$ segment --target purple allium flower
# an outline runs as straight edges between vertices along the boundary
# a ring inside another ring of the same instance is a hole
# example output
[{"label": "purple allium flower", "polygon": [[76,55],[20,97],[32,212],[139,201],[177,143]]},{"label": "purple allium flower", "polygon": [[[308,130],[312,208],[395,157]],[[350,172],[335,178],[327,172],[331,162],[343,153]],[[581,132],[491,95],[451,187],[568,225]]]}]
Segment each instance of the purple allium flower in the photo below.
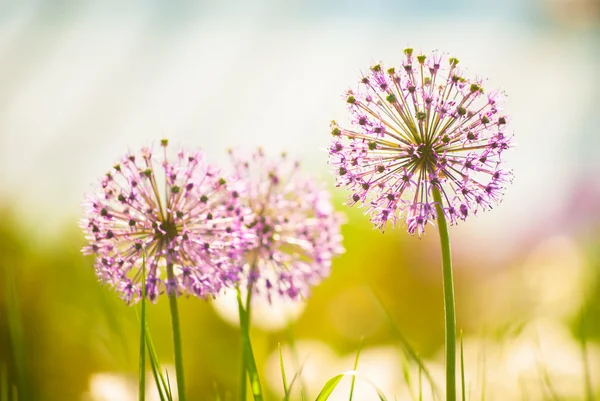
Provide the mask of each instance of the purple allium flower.
[{"label": "purple allium flower", "polygon": [[[167,157],[167,139],[160,142],[163,148],[162,158],[152,154],[152,148],[144,148],[137,154],[128,154],[103,177],[95,193],[87,196],[85,203],[85,216],[81,222],[88,243],[82,252],[96,255],[95,269],[99,279],[117,290],[127,303],[134,303],[140,300],[143,274],[145,270],[146,293],[149,299],[156,301],[160,293],[191,294],[201,297],[215,296],[223,286],[235,283],[239,276],[241,251],[247,240],[241,230],[241,210],[237,201],[238,193],[229,181],[207,163],[199,152],[188,153],[182,149],[171,162]],[[173,274],[169,277],[169,268]]]},{"label": "purple allium flower", "polygon": [[241,197],[243,203],[254,212],[245,223],[255,234],[258,243],[255,247],[248,248],[244,270],[245,281],[252,284],[255,291],[266,295],[270,302],[273,294],[295,299],[307,296],[310,288],[329,275],[332,258],[344,252],[340,227],[344,219],[342,215],[334,211],[328,192],[312,178],[302,176],[299,170],[299,163],[291,161],[284,155],[279,158],[269,160],[260,149],[251,156],[247,158],[231,153],[236,172],[246,184]]},{"label": "purple allium flower", "polygon": [[427,223],[436,218],[436,210],[432,195],[432,187],[438,188],[442,197],[444,214],[451,224],[467,218],[469,214],[490,208],[501,200],[504,187],[512,178],[512,172],[502,167],[502,152],[511,147],[512,137],[506,133],[507,116],[501,113],[503,94],[497,90],[484,94],[481,79],[470,80],[462,76],[456,57],[447,59],[439,54],[413,56],[413,49],[404,49],[404,62],[400,68],[385,69],[380,63],[371,67],[369,73],[363,76],[356,91],[349,90],[345,98],[352,116],[352,129],[342,128],[334,120],[331,124],[332,143],[329,148],[330,161],[336,168],[338,186],[346,186],[352,191],[348,203],[353,205],[359,202],[369,206],[367,211],[376,227],[384,230],[389,220],[393,226],[402,218],[410,234],[422,235]]}]

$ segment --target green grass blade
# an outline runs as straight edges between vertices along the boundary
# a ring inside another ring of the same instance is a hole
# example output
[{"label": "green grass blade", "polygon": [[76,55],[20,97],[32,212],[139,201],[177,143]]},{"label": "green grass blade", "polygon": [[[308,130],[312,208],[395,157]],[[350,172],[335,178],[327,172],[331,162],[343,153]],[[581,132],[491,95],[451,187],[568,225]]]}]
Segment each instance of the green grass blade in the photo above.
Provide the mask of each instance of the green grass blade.
[{"label": "green grass blade", "polygon": [[[140,323],[140,327],[144,327],[143,334],[140,334],[141,339],[142,338],[149,356],[150,364],[154,380],[158,395],[161,401],[168,401],[172,400],[172,395],[167,389],[169,388],[162,371],[147,323],[147,316],[145,308],[145,286],[144,284],[142,303],[142,317],[136,308],[136,314],[137,318]],[[141,359],[142,353],[140,349],[140,370],[142,362]],[[145,351],[144,354],[144,367],[145,365]],[[141,324],[143,320],[145,324]],[[144,370],[144,377],[145,375],[145,368]],[[145,391],[145,384],[144,386],[144,393]],[[140,387],[140,393],[142,391]]]},{"label": "green grass blade", "polygon": [[145,401],[146,379],[146,359],[145,361],[146,353],[146,297],[145,266],[145,258],[142,261],[142,289],[141,308],[140,331],[140,343],[139,366],[139,378],[138,382],[139,394],[139,401]]},{"label": "green grass blade", "polygon": [[[353,369],[355,372],[357,371],[358,363],[363,344],[364,340],[364,337],[362,337],[359,343],[359,345],[356,354],[355,360],[354,362]],[[349,401],[352,401],[354,390],[356,376],[354,375],[353,375],[351,380],[351,384],[349,397]]]},{"label": "green grass blade", "polygon": [[146,343],[151,366],[157,390],[162,401],[172,401],[172,396],[163,373],[160,364],[153,342],[152,338],[150,334],[148,326],[146,326]]},{"label": "green grass blade", "polygon": [[301,365],[299,369],[294,375],[291,380],[288,389],[288,393],[291,396],[292,389],[296,381],[300,381],[300,387],[301,397],[303,400],[306,396],[304,389],[304,386],[302,385],[301,378],[302,373],[306,361],[304,361]]},{"label": "green grass blade", "polygon": [[376,299],[377,303],[383,312],[385,317],[388,322],[392,335],[398,342],[401,349],[409,359],[416,363],[429,382],[435,400],[440,398],[440,391],[432,376],[427,368],[420,358],[417,353],[403,334],[395,322],[388,308],[386,307],[378,293],[370,286],[369,287],[370,291]]},{"label": "green grass blade", "polygon": [[282,352],[281,343],[278,343],[279,359],[280,367],[282,378],[282,382],[284,390],[284,399],[285,401],[289,401],[290,396],[287,381],[285,369]]},{"label": "green grass blade", "polygon": [[464,356],[463,337],[463,333],[461,329],[460,334],[460,354],[461,352],[460,359],[461,379],[461,383],[462,401],[465,401],[466,397],[465,390],[465,384],[464,363]]},{"label": "green grass blade", "polygon": [[344,374],[340,374],[333,377],[327,381],[320,392],[315,401],[326,401],[329,397],[338,384],[345,375]]},{"label": "green grass blade", "polygon": [[159,371],[156,366],[153,362],[151,357],[151,367],[154,380],[158,395],[161,401],[166,401],[167,399],[163,391],[163,388],[160,379],[159,375]]},{"label": "green grass blade", "polygon": [[372,382],[366,378],[359,375],[354,371],[336,375],[328,380],[323,387],[320,392],[315,401],[326,401],[342,379],[347,376],[357,376],[361,379],[369,383],[377,393],[380,401],[387,401],[387,399],[382,391]]},{"label": "green grass blade", "polygon": [[171,386],[170,381],[169,375],[167,370],[165,368],[164,374],[165,372],[166,380],[166,387],[168,391],[169,401],[173,401],[172,398],[172,394],[173,394]]},{"label": "green grass blade", "polygon": [[407,356],[403,353],[402,356],[403,356],[402,361],[402,370],[404,379],[410,394],[410,396],[413,401],[417,399],[417,398],[413,391],[412,385],[411,372],[410,373],[411,368],[411,364]]},{"label": "green grass blade", "polygon": [[291,395],[291,390],[294,380],[298,380],[300,386],[300,390],[302,397],[309,398],[305,391],[306,387],[303,376],[301,374],[306,361],[305,359],[300,365],[300,361],[296,345],[295,337],[293,331],[293,324],[288,324],[286,328],[286,335],[290,349],[291,353],[292,361],[295,366],[300,366],[299,371],[295,374],[294,379],[290,384],[289,389]]},{"label": "green grass blade", "polygon": [[[249,330],[250,320],[248,314],[244,312],[243,317],[240,321],[242,341],[242,352],[244,352],[246,363],[246,369],[250,380],[251,390],[255,401],[263,401],[262,388],[260,382],[258,371],[251,343]],[[244,310],[241,294],[238,287],[237,292],[238,308],[239,306],[240,311]]]},{"label": "green grass blade", "polygon": [[13,361],[16,372],[16,393],[13,393],[13,399],[18,392],[18,398],[22,401],[27,401],[31,400],[30,387],[28,382],[27,373],[25,346],[23,342],[23,330],[21,322],[15,279],[10,268],[6,267],[4,270],[5,274],[5,302],[7,310],[7,315],[9,336],[10,346],[12,351]]}]

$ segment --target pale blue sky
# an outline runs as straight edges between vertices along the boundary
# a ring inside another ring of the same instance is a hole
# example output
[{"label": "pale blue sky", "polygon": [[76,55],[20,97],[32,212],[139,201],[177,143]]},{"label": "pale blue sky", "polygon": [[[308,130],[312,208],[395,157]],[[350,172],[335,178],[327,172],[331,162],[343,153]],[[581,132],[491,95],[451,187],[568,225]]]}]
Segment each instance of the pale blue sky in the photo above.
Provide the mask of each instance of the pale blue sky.
[{"label": "pale blue sky", "polygon": [[520,1],[331,1],[169,1],[64,1],[0,2],[0,194],[0,198],[11,199],[37,224],[53,224],[78,215],[83,192],[123,153],[168,136],[172,143],[203,148],[215,162],[222,161],[226,146],[250,147],[260,144],[272,151],[285,150],[307,161],[307,168],[331,180],[324,150],[328,144],[328,121],[347,118],[341,95],[374,60],[398,64],[404,46],[427,52],[436,49],[456,55],[469,74],[487,77],[489,89],[500,87],[508,92],[507,109],[513,116],[512,126],[519,148],[509,156],[517,177],[500,208],[460,227],[465,236],[481,237],[479,227],[501,227],[489,240],[501,235],[510,240],[510,231],[526,230],[564,211],[568,190],[576,181],[575,173],[600,171],[597,147],[595,115],[599,83],[598,18],[582,16],[562,18],[556,0]]}]

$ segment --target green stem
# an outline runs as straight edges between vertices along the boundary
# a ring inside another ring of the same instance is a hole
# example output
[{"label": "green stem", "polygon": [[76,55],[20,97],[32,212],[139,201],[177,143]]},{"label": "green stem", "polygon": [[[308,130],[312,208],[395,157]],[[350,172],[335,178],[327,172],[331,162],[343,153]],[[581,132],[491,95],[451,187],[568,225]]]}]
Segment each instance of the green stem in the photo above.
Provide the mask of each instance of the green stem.
[{"label": "green stem", "polygon": [[[242,341],[243,363],[250,380],[252,394],[255,401],[262,401],[263,399],[261,386],[257,367],[252,348],[250,337],[250,309],[248,306],[245,310],[243,303],[239,286],[237,289],[237,294],[238,308],[240,312],[240,321]],[[251,299],[251,294],[246,298],[248,303]],[[246,379],[246,376],[244,375],[243,383]],[[247,289],[251,292],[251,286]]]},{"label": "green stem", "polygon": [[143,259],[142,270],[142,297],[141,302],[140,343],[139,368],[139,401],[145,401],[146,375],[145,377],[146,369],[146,358],[145,360],[146,352],[146,304],[145,265],[145,259]]},{"label": "green stem", "polygon": [[[240,401],[246,401],[247,385],[247,371],[246,367],[248,363],[248,357],[247,353],[245,349],[245,338],[242,334],[242,359],[241,368],[240,391]],[[246,297],[246,307],[241,303],[238,304],[239,315],[240,321],[240,327],[243,331],[243,327],[249,326],[250,315],[251,311],[251,297],[253,291],[249,290]]]},{"label": "green stem", "polygon": [[[182,354],[180,327],[176,293],[170,293],[168,296],[170,305],[172,329],[173,331],[173,340],[176,375],[178,389],[179,401],[186,401],[185,390],[184,372]],[[174,282],[175,279],[172,264],[167,264],[167,274],[170,282]]]},{"label": "green stem", "polygon": [[446,362],[446,397],[447,401],[456,401],[456,323],[453,278],[450,243],[447,224],[442,205],[443,205],[441,195],[437,186],[432,186],[432,192],[436,207],[438,226],[441,244],[443,267],[443,280],[445,319],[445,340]]}]

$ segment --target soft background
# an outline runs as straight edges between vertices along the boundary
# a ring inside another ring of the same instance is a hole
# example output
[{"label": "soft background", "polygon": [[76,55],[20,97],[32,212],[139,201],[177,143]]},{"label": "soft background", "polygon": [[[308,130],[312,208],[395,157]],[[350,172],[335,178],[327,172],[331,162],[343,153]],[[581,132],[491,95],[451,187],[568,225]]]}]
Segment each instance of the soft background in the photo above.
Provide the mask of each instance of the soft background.
[{"label": "soft background", "polygon": [[[0,379],[0,391],[5,392],[17,378],[14,359],[19,359],[31,392],[22,396],[34,400],[134,400],[138,337],[135,313],[95,280],[89,258],[81,257],[82,236],[77,226],[83,194],[124,153],[168,137],[172,144],[203,148],[215,163],[224,162],[226,147],[252,148],[259,144],[271,153],[283,150],[302,160],[307,171],[329,182],[338,208],[348,212],[348,224],[344,227],[346,254],[335,262],[332,276],[316,290],[305,306],[258,310],[253,339],[264,383],[273,399],[281,395],[277,345],[281,342],[289,376],[304,363],[303,385],[313,400],[326,378],[352,368],[353,354],[364,336],[364,348],[359,370],[392,398],[411,400],[407,379],[415,389],[419,371],[401,353],[398,329],[420,355],[440,384],[443,380],[443,307],[438,239],[433,229],[421,240],[400,230],[383,234],[373,230],[361,210],[343,207],[344,192],[335,188],[327,165],[328,121],[347,119],[342,93],[374,62],[399,65],[404,47],[426,52],[437,49],[457,56],[470,75],[488,77],[486,88],[504,87],[518,148],[507,155],[516,177],[500,206],[452,229],[459,328],[463,329],[468,393],[473,400],[542,399],[579,400],[585,396],[582,344],[586,343],[592,386],[600,393],[600,134],[598,127],[600,76],[600,0],[398,1],[387,0],[157,1],[87,0],[19,1],[1,0],[0,5]],[[227,297],[214,304],[193,299],[182,301],[184,350],[190,400],[236,397],[240,349],[238,333]],[[172,363],[167,302],[150,307],[151,329],[162,361]],[[361,384],[354,399],[369,400],[376,396],[369,386]],[[335,394],[347,400],[347,387]]]}]

